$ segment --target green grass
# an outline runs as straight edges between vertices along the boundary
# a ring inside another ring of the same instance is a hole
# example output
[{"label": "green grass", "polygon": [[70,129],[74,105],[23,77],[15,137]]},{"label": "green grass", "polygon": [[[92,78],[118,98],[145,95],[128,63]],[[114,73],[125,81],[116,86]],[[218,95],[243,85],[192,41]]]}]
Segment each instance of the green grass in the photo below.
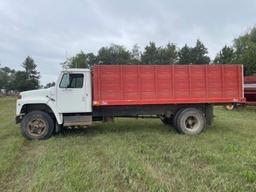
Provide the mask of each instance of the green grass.
[{"label": "green grass", "polygon": [[0,191],[102,191],[235,191],[256,191],[256,109],[252,107],[234,111],[226,111],[219,107],[215,110],[215,118],[214,125],[199,136],[191,136],[179,135],[171,128],[162,124],[159,119],[116,119],[114,123],[105,124],[97,123],[93,127],[86,129],[69,130],[46,141],[27,141],[20,134],[19,126],[14,124],[15,106],[14,98],[0,98]]}]

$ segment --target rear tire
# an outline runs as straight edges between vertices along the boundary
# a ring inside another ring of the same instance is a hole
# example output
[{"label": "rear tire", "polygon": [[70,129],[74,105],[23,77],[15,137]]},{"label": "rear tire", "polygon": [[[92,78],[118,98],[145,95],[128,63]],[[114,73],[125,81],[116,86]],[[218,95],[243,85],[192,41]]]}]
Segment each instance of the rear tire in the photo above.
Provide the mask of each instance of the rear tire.
[{"label": "rear tire", "polygon": [[26,138],[31,140],[34,139],[42,140],[50,138],[52,136],[54,129],[54,124],[53,120],[48,113],[41,111],[31,111],[33,112],[29,112],[23,119],[21,123],[21,129],[22,135]]},{"label": "rear tire", "polygon": [[206,119],[204,114],[201,110],[194,108],[189,108],[182,110],[179,114],[177,118],[176,125],[176,127],[179,133],[183,134],[194,135],[200,134],[205,128],[206,126]]},{"label": "rear tire", "polygon": [[183,108],[181,109],[179,109],[175,114],[173,119],[173,123],[172,123],[177,132],[179,132],[180,133],[177,127],[177,120],[180,114],[183,110],[186,110]]}]

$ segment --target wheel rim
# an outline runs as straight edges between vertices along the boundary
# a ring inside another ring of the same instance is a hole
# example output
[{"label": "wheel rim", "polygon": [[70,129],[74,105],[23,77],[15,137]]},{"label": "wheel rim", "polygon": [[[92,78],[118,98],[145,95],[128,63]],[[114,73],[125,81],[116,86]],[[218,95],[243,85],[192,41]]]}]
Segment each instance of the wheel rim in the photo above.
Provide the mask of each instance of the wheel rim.
[{"label": "wheel rim", "polygon": [[230,104],[228,105],[226,105],[226,109],[229,110],[233,110],[234,109],[234,105]]},{"label": "wheel rim", "polygon": [[163,115],[161,115],[159,116],[161,120],[165,120],[165,116]]},{"label": "wheel rim", "polygon": [[199,127],[199,123],[198,119],[194,116],[190,116],[188,117],[187,117],[185,121],[185,125],[186,129],[191,130],[195,130]]},{"label": "wheel rim", "polygon": [[31,119],[28,124],[28,131],[30,135],[37,137],[44,135],[47,130],[47,124],[44,120],[39,118],[34,118],[36,119]]}]

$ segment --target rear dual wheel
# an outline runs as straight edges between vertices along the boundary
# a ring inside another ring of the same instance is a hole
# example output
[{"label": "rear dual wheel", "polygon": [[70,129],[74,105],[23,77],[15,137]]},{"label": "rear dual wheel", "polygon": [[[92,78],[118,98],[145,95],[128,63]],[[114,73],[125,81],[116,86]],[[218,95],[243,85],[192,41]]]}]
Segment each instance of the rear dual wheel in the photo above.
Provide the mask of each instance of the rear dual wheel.
[{"label": "rear dual wheel", "polygon": [[200,110],[196,108],[185,108],[187,109],[182,109],[177,112],[174,118],[174,122],[173,123],[177,131],[182,134],[195,135],[196,135],[202,132],[206,126],[206,119],[204,113]]}]

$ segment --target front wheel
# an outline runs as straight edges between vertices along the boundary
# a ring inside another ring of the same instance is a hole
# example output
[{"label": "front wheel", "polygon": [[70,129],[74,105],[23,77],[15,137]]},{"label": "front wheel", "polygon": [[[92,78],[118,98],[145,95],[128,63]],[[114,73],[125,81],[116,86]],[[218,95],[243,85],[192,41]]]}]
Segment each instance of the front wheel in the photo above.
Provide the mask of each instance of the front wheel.
[{"label": "front wheel", "polygon": [[52,136],[54,129],[54,124],[53,120],[49,115],[48,113],[41,111],[31,111],[33,112],[29,112],[23,119],[21,123],[21,131],[23,136],[28,139],[36,139],[41,140],[50,138]]},{"label": "front wheel", "polygon": [[189,108],[185,109],[181,112],[180,113],[177,118],[176,127],[179,132],[179,133],[191,135],[196,135],[202,132],[206,126],[206,119],[204,114],[201,110],[194,108]]}]

